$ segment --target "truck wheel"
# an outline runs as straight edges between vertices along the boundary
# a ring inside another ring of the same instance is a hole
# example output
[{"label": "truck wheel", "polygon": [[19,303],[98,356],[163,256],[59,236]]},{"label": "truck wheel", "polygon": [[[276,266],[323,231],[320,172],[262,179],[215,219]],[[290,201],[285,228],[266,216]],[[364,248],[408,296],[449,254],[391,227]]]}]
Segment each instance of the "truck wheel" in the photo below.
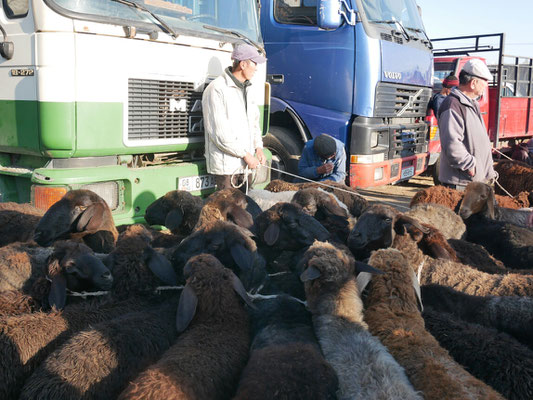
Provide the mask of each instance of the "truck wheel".
[{"label": "truck wheel", "polygon": [[439,177],[440,161],[441,163],[440,155],[439,157],[435,163],[431,166],[431,174],[433,178],[434,185],[440,185],[441,183],[439,180],[438,175]]},{"label": "truck wheel", "polygon": [[[263,139],[263,145],[272,152],[272,167],[280,170],[289,172],[293,174],[297,174],[298,161],[302,151],[303,145],[297,138],[298,133],[292,131],[283,127],[272,126],[269,130],[270,131]],[[277,171],[271,170],[271,180],[280,179],[291,182],[293,181],[293,177]]]}]

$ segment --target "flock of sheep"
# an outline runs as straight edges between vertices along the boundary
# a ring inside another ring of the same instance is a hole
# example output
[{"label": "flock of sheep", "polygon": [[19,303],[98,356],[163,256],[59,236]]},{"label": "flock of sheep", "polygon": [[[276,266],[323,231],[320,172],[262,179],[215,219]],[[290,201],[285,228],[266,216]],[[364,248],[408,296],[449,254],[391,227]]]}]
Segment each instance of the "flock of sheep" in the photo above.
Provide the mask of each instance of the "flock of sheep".
[{"label": "flock of sheep", "polygon": [[325,189],[315,183],[295,184],[274,180],[263,190],[252,190],[246,195],[235,188],[218,191],[204,200],[182,191],[171,191],[146,208],[146,224],[115,227],[108,205],[96,194],[86,190],[71,191],[44,213],[26,204],[0,203],[0,399],[366,399],[533,399],[533,208],[533,168],[504,161],[497,166],[502,184],[515,195],[514,199],[497,196],[489,185],[471,183],[464,193],[437,186],[417,192],[405,214],[385,204],[371,204],[353,190],[334,183]]}]

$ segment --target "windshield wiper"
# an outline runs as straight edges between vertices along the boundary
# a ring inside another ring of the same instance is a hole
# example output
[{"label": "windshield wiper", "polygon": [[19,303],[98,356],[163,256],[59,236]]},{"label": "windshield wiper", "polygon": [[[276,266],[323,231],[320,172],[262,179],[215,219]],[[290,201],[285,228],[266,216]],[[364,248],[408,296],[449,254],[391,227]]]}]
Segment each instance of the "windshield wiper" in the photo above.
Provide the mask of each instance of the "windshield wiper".
[{"label": "windshield wiper", "polygon": [[391,20],[370,20],[367,22],[382,24],[394,24],[399,26],[402,34],[405,38],[408,41],[412,40],[407,31],[403,25],[399,20],[393,19]]},{"label": "windshield wiper", "polygon": [[427,40],[427,44],[430,50],[434,49],[431,41],[427,35],[425,31],[426,30],[415,28],[406,28],[408,29],[418,33],[422,33],[425,37]]},{"label": "windshield wiper", "polygon": [[178,34],[160,17],[142,5],[134,1],[130,0],[111,0],[128,6],[134,8],[141,10],[149,14],[163,27],[167,34],[170,34],[175,40],[178,36]]},{"label": "windshield wiper", "polygon": [[229,30],[222,28],[214,26],[208,25],[203,25],[203,28],[216,31],[221,33],[234,35],[235,36],[254,46],[264,54],[265,54],[265,51],[263,47],[256,42],[249,38],[243,34],[237,31]]}]

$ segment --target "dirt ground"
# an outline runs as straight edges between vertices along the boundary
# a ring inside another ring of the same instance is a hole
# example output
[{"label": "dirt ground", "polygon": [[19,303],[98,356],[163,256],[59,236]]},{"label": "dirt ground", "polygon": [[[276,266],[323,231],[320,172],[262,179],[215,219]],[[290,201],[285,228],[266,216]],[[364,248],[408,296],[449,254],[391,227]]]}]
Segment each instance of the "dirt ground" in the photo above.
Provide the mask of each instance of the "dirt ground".
[{"label": "dirt ground", "polygon": [[433,179],[429,176],[416,176],[405,182],[394,185],[387,185],[366,189],[358,189],[358,192],[367,198],[371,203],[378,202],[384,202],[394,206],[401,211],[406,211],[409,207],[411,199],[417,191],[433,186]]}]

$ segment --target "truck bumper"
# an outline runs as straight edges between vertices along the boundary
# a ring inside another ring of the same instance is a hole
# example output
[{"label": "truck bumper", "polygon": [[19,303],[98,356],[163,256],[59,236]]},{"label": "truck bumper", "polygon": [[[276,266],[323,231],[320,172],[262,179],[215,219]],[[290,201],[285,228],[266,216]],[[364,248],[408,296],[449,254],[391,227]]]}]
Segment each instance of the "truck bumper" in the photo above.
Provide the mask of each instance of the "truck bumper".
[{"label": "truck bumper", "polygon": [[357,188],[364,188],[393,183],[408,179],[414,176],[421,174],[427,168],[428,153],[424,153],[417,155],[370,164],[354,163],[350,163],[349,174],[349,179],[350,187]]}]

